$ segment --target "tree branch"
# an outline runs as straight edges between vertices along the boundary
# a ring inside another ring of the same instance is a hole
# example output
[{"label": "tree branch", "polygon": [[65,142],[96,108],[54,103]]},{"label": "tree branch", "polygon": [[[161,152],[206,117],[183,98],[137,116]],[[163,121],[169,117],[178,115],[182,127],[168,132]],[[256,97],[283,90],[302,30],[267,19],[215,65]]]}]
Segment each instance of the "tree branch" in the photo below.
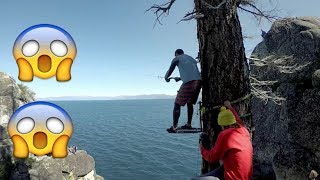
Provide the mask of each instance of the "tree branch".
[{"label": "tree branch", "polygon": [[183,18],[185,18],[192,15],[197,13],[198,12],[194,9],[193,11],[186,14]]},{"label": "tree branch", "polygon": [[202,3],[210,9],[213,10],[219,9],[223,4],[227,3],[228,0],[225,0],[221,2],[221,3],[216,6],[213,6],[203,0],[202,1]]},{"label": "tree branch", "polygon": [[240,0],[239,3],[239,4],[244,5],[244,6],[249,4],[250,3],[254,3],[254,0]]},{"label": "tree branch", "polygon": [[[281,18],[270,14],[275,10],[267,11],[263,11],[258,8],[254,3],[254,0],[239,0],[238,4],[237,2],[237,7],[242,10],[251,13],[260,22],[262,18],[266,18],[268,21],[272,22],[275,20],[277,20]],[[168,15],[170,10],[172,6],[175,2],[177,0],[171,0],[166,3],[159,5],[155,4],[144,12],[153,11],[156,16],[156,19],[153,27],[155,27],[158,22],[161,26],[162,24],[160,18],[163,18],[164,15]],[[177,24],[181,22],[182,21],[188,21],[194,19],[199,19],[204,17],[204,15],[200,13],[195,10],[193,10],[193,11],[186,14]],[[220,8],[220,7],[228,2],[228,0],[224,0],[219,4],[217,6],[213,6],[203,0],[201,0],[204,6],[211,10],[216,10]],[[244,6],[248,6],[249,7],[253,10],[245,8]]]},{"label": "tree branch", "polygon": [[254,36],[244,35],[243,34],[243,38],[246,39],[254,39],[255,37]]},{"label": "tree branch", "polygon": [[[199,19],[204,17],[204,14],[200,13],[195,10],[193,10],[193,11],[186,14],[177,24],[181,22],[182,21],[188,21],[194,19]],[[219,9],[222,5],[226,4],[228,0],[225,0],[221,2],[221,3],[216,6],[212,6],[212,5],[208,3],[203,0],[201,0],[204,5],[205,6],[209,9],[211,10],[215,10]]]},{"label": "tree branch", "polygon": [[[250,13],[255,16],[258,20],[261,20],[261,18],[266,18],[268,21],[273,22],[275,20],[277,20],[281,18],[270,14],[275,10],[267,11],[263,11],[259,9],[259,8],[255,6],[251,0],[243,0],[238,4],[238,8],[242,10]],[[252,8],[254,10],[250,10],[243,7],[241,6],[248,6]]]},{"label": "tree branch", "polygon": [[160,20],[161,17],[166,14],[168,15],[171,8],[173,4],[176,0],[170,0],[170,1],[161,5],[159,5],[155,4],[145,11],[146,12],[150,11],[154,11],[154,13],[156,16],[156,18],[154,26],[154,28],[157,23],[159,23],[161,26],[162,24]]},{"label": "tree branch", "polygon": [[193,11],[186,14],[177,24],[181,22],[182,21],[188,21],[194,19],[199,19],[204,17],[204,15],[200,13],[199,13],[194,9]]}]

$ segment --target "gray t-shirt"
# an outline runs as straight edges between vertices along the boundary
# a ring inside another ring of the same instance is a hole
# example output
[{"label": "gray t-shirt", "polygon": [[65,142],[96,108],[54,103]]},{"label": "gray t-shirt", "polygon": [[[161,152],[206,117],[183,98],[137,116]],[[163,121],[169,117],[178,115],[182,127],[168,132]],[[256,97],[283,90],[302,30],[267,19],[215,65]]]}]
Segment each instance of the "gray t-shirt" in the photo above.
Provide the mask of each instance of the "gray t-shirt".
[{"label": "gray t-shirt", "polygon": [[174,64],[178,66],[179,71],[181,80],[184,82],[182,83],[186,83],[190,81],[197,80],[201,80],[201,75],[197,66],[197,61],[189,55],[183,54],[174,58],[172,62],[172,66]]}]

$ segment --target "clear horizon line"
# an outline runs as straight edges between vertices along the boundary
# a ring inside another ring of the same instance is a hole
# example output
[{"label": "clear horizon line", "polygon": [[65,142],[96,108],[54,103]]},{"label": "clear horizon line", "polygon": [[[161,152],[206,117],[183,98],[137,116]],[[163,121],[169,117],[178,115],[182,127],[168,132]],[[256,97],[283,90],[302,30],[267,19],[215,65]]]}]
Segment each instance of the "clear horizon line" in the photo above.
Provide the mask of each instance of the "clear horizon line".
[{"label": "clear horizon line", "polygon": [[81,98],[85,97],[84,98],[88,97],[89,98],[113,98],[124,97],[128,97],[145,96],[176,96],[176,94],[139,94],[135,95],[123,95],[107,96],[99,96],[83,95],[75,95],[77,96],[71,95],[57,96],[41,97],[37,97],[37,99],[54,98],[63,98],[68,97]]}]

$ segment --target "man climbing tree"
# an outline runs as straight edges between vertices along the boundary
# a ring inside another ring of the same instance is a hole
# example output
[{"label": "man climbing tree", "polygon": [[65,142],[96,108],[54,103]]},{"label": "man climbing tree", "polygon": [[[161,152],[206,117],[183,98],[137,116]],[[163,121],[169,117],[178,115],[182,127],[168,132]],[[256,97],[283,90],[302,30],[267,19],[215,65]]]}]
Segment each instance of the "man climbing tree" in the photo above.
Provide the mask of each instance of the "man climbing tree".
[{"label": "man climbing tree", "polygon": [[[254,5],[253,0],[194,0],[194,10],[186,15],[181,21],[185,21],[193,19],[197,19],[197,35],[199,43],[199,57],[201,65],[202,85],[202,114],[204,130],[209,133],[212,132],[212,143],[213,145],[221,129],[217,122],[219,108],[211,108],[220,105],[227,99],[238,102],[236,105],[239,115],[250,114],[250,91],[249,70],[243,42],[243,37],[237,10],[238,8],[244,11],[251,13],[257,17],[265,17],[270,20],[275,18],[266,12],[260,10]],[[153,10],[156,16],[156,23],[161,24],[160,17],[167,14],[176,0],[171,0],[163,5],[154,5],[146,11]],[[208,166],[207,161],[203,160],[202,173],[206,173],[209,171],[218,167],[219,163]],[[243,120],[250,133],[252,133],[252,123],[251,116],[248,116]]]}]

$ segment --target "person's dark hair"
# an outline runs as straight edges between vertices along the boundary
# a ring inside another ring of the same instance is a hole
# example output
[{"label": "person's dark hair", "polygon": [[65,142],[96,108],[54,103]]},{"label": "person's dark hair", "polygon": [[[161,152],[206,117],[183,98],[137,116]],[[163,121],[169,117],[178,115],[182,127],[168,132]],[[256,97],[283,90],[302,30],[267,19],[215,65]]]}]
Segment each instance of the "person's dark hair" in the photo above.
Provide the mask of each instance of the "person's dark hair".
[{"label": "person's dark hair", "polygon": [[175,55],[178,54],[176,55],[180,55],[184,54],[184,51],[182,49],[178,49],[175,51]]},{"label": "person's dark hair", "polygon": [[232,128],[240,128],[240,126],[237,122],[235,123],[230,125],[224,126],[225,129]]}]

